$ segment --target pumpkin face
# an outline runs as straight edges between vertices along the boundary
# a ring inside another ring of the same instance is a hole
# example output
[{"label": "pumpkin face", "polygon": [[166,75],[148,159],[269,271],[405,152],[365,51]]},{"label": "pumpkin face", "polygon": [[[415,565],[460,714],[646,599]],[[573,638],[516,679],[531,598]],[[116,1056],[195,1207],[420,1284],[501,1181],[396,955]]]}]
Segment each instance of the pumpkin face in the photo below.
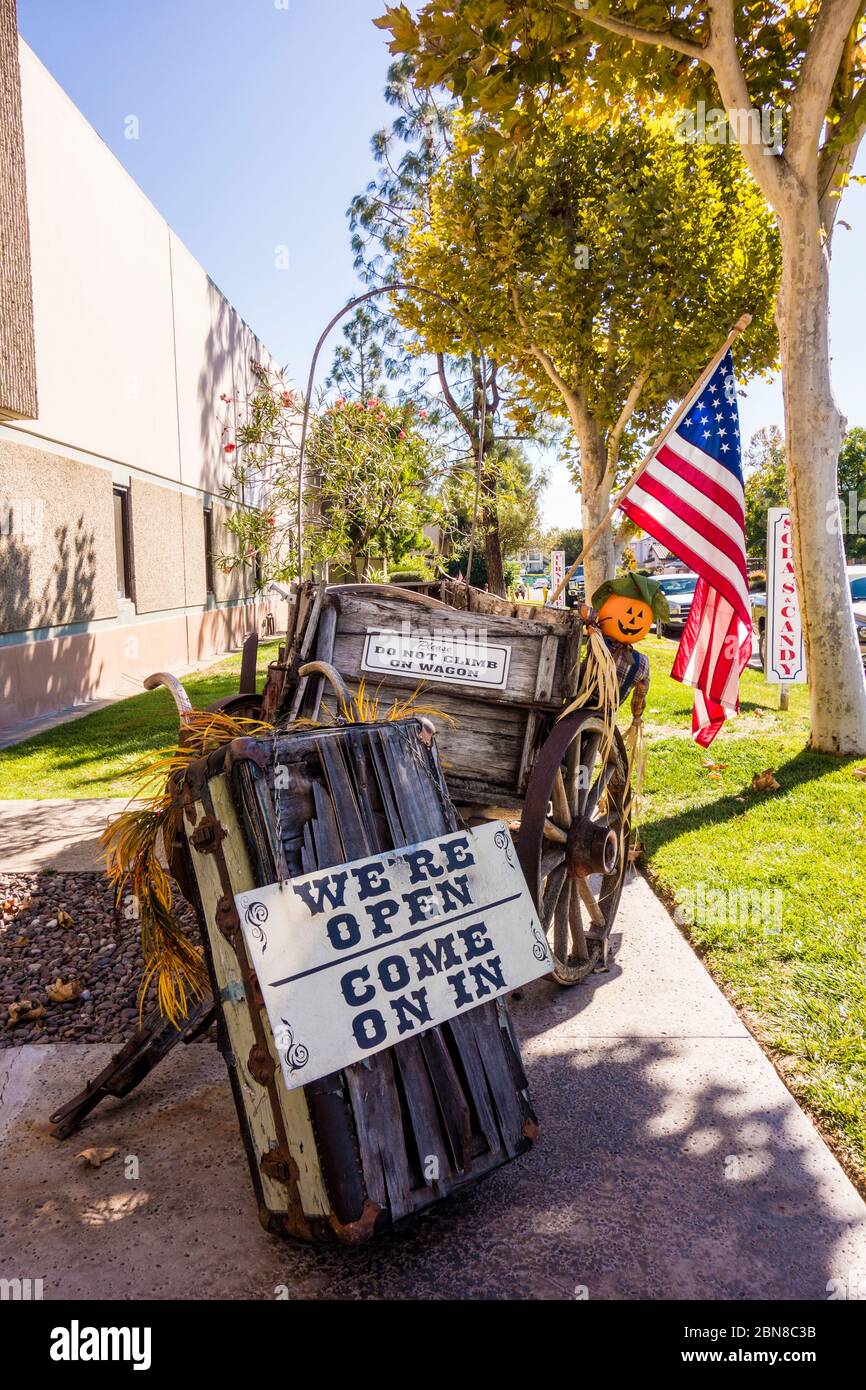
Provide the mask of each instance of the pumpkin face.
[{"label": "pumpkin face", "polygon": [[641,641],[648,633],[653,621],[653,613],[651,607],[643,601],[612,593],[605,600],[598,613],[598,622],[604,636],[622,643],[632,644]]}]

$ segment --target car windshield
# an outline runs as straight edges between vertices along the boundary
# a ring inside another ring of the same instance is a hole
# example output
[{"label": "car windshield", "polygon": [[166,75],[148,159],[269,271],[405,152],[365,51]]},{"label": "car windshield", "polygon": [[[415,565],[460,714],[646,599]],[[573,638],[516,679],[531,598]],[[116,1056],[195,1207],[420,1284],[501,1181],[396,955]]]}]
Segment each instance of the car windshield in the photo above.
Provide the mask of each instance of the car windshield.
[{"label": "car windshield", "polygon": [[866,600],[866,575],[850,579],[850,586],[852,601],[861,601]]},{"label": "car windshield", "polygon": [[661,579],[659,582],[662,589],[666,596],[689,594],[693,593],[697,582],[695,578],[685,577],[675,577],[677,578]]}]

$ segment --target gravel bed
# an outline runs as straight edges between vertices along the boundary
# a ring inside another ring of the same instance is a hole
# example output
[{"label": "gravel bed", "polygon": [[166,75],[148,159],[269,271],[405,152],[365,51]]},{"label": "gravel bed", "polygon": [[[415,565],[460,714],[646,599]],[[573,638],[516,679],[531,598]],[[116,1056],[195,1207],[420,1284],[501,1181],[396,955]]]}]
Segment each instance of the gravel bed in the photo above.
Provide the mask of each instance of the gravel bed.
[{"label": "gravel bed", "polygon": [[[91,1043],[123,1043],[136,1028],[138,1017],[137,995],[142,966],[137,922],[115,906],[113,891],[100,873],[0,873],[0,1048],[30,1043],[74,1042]],[[174,906],[192,941],[200,943],[195,915],[176,888]],[[66,1002],[55,1002],[47,992],[59,983],[75,995]],[[13,1007],[30,1000],[29,1012]],[[27,1017],[41,1009],[45,1011],[39,1017]]]}]

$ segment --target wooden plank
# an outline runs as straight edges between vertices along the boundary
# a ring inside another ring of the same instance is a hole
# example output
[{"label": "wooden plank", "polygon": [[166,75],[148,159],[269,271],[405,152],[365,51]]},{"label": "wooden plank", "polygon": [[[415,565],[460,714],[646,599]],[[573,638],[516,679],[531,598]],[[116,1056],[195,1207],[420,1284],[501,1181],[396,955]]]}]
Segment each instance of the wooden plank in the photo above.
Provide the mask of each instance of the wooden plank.
[{"label": "wooden plank", "polygon": [[501,1135],[507,1152],[511,1157],[525,1148],[524,1124],[526,1118],[518,1097],[511,1069],[506,1057],[495,1004],[491,1003],[469,1010],[463,1017],[468,1028],[473,1031],[493,1102]]},{"label": "wooden plank", "polygon": [[[318,626],[315,654],[315,660],[331,663],[338,616],[335,604],[326,597]],[[312,698],[308,697],[309,704],[308,717],[315,721],[319,719],[323,695],[325,691],[325,678],[321,675],[314,683]]]},{"label": "wooden plank", "polygon": [[468,1025],[468,1015],[464,1014],[456,1017],[443,1026],[443,1032],[446,1036],[450,1033],[455,1045],[468,1085],[468,1098],[472,1105],[474,1125],[481,1133],[491,1154],[502,1148],[502,1140],[492,1102],[485,1071],[479,1052],[474,1029]]},{"label": "wooden plank", "polygon": [[[319,751],[328,786],[333,817],[337,825],[344,852],[342,860],[338,858],[326,863],[320,863],[319,867],[326,868],[334,864],[366,857],[374,851],[374,846],[370,843],[359,808],[353,783],[345,762],[345,739],[342,744],[323,742]],[[317,825],[320,806],[317,802]]]},{"label": "wooden plank", "polygon": [[452,1166],[456,1171],[463,1171],[471,1162],[471,1119],[469,1107],[458,1076],[440,1028],[432,1028],[419,1035],[418,1039],[440,1115],[444,1134],[449,1147]]},{"label": "wooden plank", "polygon": [[316,814],[315,819],[309,826],[315,851],[316,861],[312,868],[325,868],[342,863],[348,856],[344,856],[342,842],[331,798],[324,783],[317,780],[313,784],[313,790]]},{"label": "wooden plank", "polygon": [[[403,1134],[403,1124],[392,1060],[393,1050],[388,1050],[347,1068],[344,1072],[352,1104],[365,1179],[371,1199],[388,1208],[392,1219],[396,1220],[414,1210],[409,1161]],[[381,1197],[372,1196],[377,1191]]]},{"label": "wooden plank", "polygon": [[[550,699],[556,676],[557,661],[560,649],[560,640],[557,635],[549,634],[544,637],[538,666],[534,696],[535,700],[540,703]],[[519,793],[524,794],[530,776],[540,724],[540,716],[534,712],[527,719],[516,784]]]},{"label": "wooden plank", "polygon": [[379,729],[379,738],[400,810],[400,815],[411,845],[435,834],[436,812],[438,805],[431,786],[426,777],[422,782],[418,776],[417,766],[409,760],[389,727]]},{"label": "wooden plank", "polygon": [[389,1051],[402,1082],[404,1097],[415,1146],[420,1182],[438,1193],[445,1191],[451,1174],[451,1166],[448,1147],[419,1038],[406,1038]]},{"label": "wooden plank", "polygon": [[[246,1063],[256,1039],[243,989],[243,981],[236,954],[215,924],[216,905],[223,894],[216,861],[212,855],[200,854],[193,849],[191,855],[204,913],[217,978],[222,995],[221,1006],[254,1146],[259,1156],[279,1144],[266,1089],[252,1079]],[[280,1102],[290,1152],[299,1169],[298,1189],[304,1213],[309,1216],[326,1216],[331,1208],[324,1186],[306,1100],[302,1088],[290,1092],[280,1087]],[[225,775],[210,781],[210,790],[216,816],[228,834],[222,845],[235,891],[240,892],[257,886]],[[286,1187],[260,1173],[268,1210],[285,1211],[288,1205]],[[275,1064],[279,1066],[275,1042],[263,1008],[260,1013],[268,1047]],[[195,803],[196,823],[203,815],[201,804]],[[193,828],[185,816],[184,823],[188,836]]]},{"label": "wooden plank", "polygon": [[378,729],[370,732],[368,747],[372,758],[377,782],[393,846],[409,843],[395,796],[383,749],[378,736]]}]

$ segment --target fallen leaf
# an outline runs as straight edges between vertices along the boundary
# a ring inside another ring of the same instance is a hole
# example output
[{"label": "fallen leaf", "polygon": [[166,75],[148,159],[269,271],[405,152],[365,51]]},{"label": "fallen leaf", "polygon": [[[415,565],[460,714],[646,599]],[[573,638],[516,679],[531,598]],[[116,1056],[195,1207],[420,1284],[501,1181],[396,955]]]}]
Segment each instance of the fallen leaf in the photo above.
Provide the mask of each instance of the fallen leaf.
[{"label": "fallen leaf", "polygon": [[87,1165],[94,1168],[97,1168],[115,1156],[119,1151],[116,1145],[112,1147],[91,1147],[79,1152],[76,1157],[84,1160]]},{"label": "fallen leaf", "polygon": [[43,1006],[33,1006],[32,1001],[28,999],[22,999],[8,1004],[8,1014],[7,1027],[12,1027],[22,1022],[32,1022],[44,1016],[45,1010]]},{"label": "fallen leaf", "polygon": [[768,768],[759,773],[754,774],[752,780],[752,789],[759,791],[777,790],[781,787],[774,775],[774,769]]},{"label": "fallen leaf", "polygon": [[58,926],[65,928],[71,927],[73,924],[73,919],[69,913],[63,909],[62,909],[57,912],[56,919]]},{"label": "fallen leaf", "polygon": [[80,984],[76,981],[72,980],[65,983],[58,977],[53,984],[46,987],[45,993],[52,1002],[61,1003],[69,1002],[77,998],[80,993]]},{"label": "fallen leaf", "polygon": [[858,778],[866,780],[866,766],[853,769],[853,775]]},{"label": "fallen leaf", "polygon": [[15,910],[16,905],[14,899],[5,899],[0,906],[3,913],[10,914]]}]

